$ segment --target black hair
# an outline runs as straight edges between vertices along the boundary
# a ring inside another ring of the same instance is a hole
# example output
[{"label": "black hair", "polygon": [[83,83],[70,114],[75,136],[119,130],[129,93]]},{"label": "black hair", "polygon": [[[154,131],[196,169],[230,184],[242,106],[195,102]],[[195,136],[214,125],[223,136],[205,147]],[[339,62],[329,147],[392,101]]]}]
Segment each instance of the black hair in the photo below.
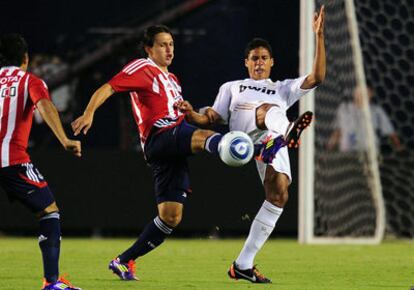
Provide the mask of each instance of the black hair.
[{"label": "black hair", "polygon": [[144,48],[147,47],[153,47],[155,39],[155,36],[159,33],[167,33],[171,35],[173,38],[173,35],[171,31],[167,26],[163,25],[152,25],[154,26],[149,26],[145,31],[142,39],[140,44],[140,48],[141,52],[143,55],[147,55]]},{"label": "black hair", "polygon": [[247,59],[251,51],[257,48],[262,47],[268,50],[270,57],[273,57],[272,47],[271,46],[267,40],[260,38],[254,38],[248,43],[245,49],[245,59]]},{"label": "black hair", "polygon": [[23,64],[25,55],[28,51],[28,46],[25,40],[21,35],[14,33],[4,34],[0,36],[0,67],[9,66],[20,66]]}]

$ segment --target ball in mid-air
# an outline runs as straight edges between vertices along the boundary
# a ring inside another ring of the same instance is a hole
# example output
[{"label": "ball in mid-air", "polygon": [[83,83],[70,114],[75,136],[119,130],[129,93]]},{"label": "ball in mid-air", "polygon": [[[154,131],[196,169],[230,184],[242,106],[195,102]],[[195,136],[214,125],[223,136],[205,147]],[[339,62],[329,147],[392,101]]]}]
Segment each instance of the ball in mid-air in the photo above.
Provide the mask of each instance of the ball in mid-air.
[{"label": "ball in mid-air", "polygon": [[252,141],[250,137],[246,133],[239,131],[231,131],[223,136],[218,146],[219,155],[222,161],[226,164],[230,166],[236,167],[241,166],[249,162],[253,156],[254,150],[254,146]]}]

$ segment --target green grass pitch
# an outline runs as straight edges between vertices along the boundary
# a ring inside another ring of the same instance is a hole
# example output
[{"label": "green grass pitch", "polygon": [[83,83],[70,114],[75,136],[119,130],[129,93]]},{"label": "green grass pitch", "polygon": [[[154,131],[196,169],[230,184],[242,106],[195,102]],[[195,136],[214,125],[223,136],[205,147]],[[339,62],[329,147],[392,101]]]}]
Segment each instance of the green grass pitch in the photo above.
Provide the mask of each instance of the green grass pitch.
[{"label": "green grass pitch", "polygon": [[[159,249],[137,261],[137,273],[141,280],[137,282],[127,282],[121,281],[107,270],[108,261],[132,243],[134,239],[75,239],[65,238],[62,242],[61,273],[68,273],[72,283],[86,290],[117,290],[130,289],[175,290],[198,289],[203,290],[232,289],[271,289],[348,290],[359,289],[386,290],[395,289],[408,290],[414,283],[414,243],[410,241],[389,241],[377,246],[311,245],[299,245],[296,241],[275,239],[268,242],[257,257],[258,268],[273,280],[273,284],[267,285],[252,284],[246,281],[235,281],[228,278],[226,273],[230,264],[237,255],[243,244],[241,239],[222,240],[188,239],[167,240]],[[23,290],[40,289],[42,272],[40,252],[35,239],[4,238],[0,239],[0,290]]]}]

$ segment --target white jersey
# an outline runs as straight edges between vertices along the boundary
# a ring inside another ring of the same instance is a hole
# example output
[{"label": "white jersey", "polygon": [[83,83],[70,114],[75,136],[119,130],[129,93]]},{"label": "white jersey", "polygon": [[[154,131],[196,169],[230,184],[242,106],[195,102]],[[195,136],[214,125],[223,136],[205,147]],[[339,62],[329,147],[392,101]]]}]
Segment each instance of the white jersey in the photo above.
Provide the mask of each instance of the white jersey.
[{"label": "white jersey", "polygon": [[237,130],[242,131],[250,135],[256,144],[264,134],[267,134],[267,130],[261,130],[256,127],[256,108],[264,103],[274,104],[278,106],[285,112],[302,96],[311,91],[299,88],[307,76],[304,76],[299,78],[273,82],[269,79],[259,80],[247,79],[229,82],[222,85],[212,108],[220,115],[224,122],[228,123],[230,131]]},{"label": "white jersey", "polygon": [[[341,103],[337,111],[335,123],[335,128],[341,130],[340,150],[343,151],[365,150],[368,146],[365,136],[366,135],[364,126],[360,126],[363,124],[364,120],[362,109],[358,107],[353,103]],[[389,136],[396,132],[388,116],[381,106],[374,104],[370,104],[370,108],[373,128],[375,132],[375,142],[378,150],[380,146],[379,138],[385,136]]]},{"label": "white jersey", "polygon": [[[220,115],[224,122],[228,123],[230,131],[237,130],[242,131],[248,134],[256,144],[261,142],[264,138],[270,135],[276,137],[275,133],[270,131],[257,128],[256,123],[256,108],[264,103],[275,104],[285,113],[298,99],[313,89],[301,89],[301,86],[307,76],[303,76],[295,79],[290,79],[274,82],[269,79],[259,80],[247,79],[229,82],[222,85],[217,96],[212,109]],[[278,172],[286,174],[291,182],[291,174],[289,157],[287,147],[283,147],[278,152],[270,165]],[[260,161],[256,161],[257,167],[262,183],[264,179],[267,165]]]}]

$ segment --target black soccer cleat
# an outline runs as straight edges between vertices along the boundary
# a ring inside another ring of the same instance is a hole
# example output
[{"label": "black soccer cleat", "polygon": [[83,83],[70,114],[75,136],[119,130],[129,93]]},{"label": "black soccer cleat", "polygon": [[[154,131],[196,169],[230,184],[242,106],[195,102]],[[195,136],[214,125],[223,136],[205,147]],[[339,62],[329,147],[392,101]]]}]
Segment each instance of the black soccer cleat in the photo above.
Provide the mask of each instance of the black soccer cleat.
[{"label": "black soccer cleat", "polygon": [[285,143],[289,148],[298,148],[300,141],[299,139],[301,134],[311,123],[313,117],[313,113],[309,111],[307,111],[301,115],[293,122],[292,122],[290,127],[284,137]]},{"label": "black soccer cleat", "polygon": [[255,265],[252,269],[250,269],[242,270],[238,268],[235,262],[233,262],[228,272],[229,277],[236,280],[241,279],[247,280],[253,283],[272,283],[272,281],[259,272]]}]

